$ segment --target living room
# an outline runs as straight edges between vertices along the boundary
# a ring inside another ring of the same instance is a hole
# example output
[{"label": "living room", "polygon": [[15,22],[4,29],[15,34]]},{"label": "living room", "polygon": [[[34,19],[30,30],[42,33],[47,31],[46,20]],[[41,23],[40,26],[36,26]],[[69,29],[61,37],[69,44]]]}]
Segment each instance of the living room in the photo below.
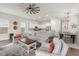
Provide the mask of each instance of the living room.
[{"label": "living room", "polygon": [[[78,21],[79,17],[79,12],[78,14],[79,8],[78,10],[79,4],[77,3],[4,3],[0,4],[0,47],[1,45],[0,51],[1,49],[0,54],[0,56],[32,56],[30,55],[35,56],[74,56],[72,55],[78,56],[79,54],[78,55],[79,49],[79,23],[78,25],[79,19]],[[52,47],[51,49],[51,45],[52,43]],[[53,41],[55,42],[52,42]]]}]

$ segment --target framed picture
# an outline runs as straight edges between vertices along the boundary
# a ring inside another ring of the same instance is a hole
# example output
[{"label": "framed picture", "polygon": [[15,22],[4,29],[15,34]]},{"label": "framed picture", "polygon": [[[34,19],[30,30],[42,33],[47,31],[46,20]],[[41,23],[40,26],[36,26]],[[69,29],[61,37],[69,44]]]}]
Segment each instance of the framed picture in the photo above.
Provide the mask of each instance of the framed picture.
[{"label": "framed picture", "polygon": [[17,30],[17,26],[14,26],[13,29],[16,30]]},{"label": "framed picture", "polygon": [[15,21],[14,20],[13,25],[17,25],[17,21]]}]

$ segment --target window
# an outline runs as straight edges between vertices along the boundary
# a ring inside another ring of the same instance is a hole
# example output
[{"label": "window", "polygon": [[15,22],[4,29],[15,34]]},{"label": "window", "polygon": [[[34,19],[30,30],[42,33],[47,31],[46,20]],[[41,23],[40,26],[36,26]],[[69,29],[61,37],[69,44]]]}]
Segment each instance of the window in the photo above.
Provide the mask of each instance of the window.
[{"label": "window", "polygon": [[0,26],[1,28],[3,24],[3,20],[1,19],[0,19]]},{"label": "window", "polygon": [[21,22],[21,33],[24,33],[25,31],[25,22]]},{"label": "window", "polygon": [[7,20],[3,20],[5,19],[0,18],[0,34],[7,33],[8,33],[8,31],[9,21]]}]

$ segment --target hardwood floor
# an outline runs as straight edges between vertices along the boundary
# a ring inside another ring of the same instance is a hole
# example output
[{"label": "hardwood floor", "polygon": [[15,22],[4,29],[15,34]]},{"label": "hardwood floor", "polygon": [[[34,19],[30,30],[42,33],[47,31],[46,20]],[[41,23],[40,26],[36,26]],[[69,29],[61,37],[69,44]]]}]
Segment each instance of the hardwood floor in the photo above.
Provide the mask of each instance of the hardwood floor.
[{"label": "hardwood floor", "polygon": [[79,49],[71,48],[70,47],[67,53],[67,56],[79,56]]}]

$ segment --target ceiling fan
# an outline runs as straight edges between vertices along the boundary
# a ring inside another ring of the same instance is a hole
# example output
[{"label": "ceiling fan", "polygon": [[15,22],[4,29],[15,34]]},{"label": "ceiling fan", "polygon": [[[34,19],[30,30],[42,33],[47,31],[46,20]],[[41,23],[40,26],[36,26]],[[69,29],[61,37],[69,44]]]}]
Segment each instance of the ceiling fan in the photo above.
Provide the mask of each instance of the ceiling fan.
[{"label": "ceiling fan", "polygon": [[27,5],[29,6],[25,5],[25,3],[21,5],[23,6],[21,7],[24,7],[24,12],[31,14],[34,14],[39,13],[40,10],[39,5],[38,7],[35,3],[29,4]]}]

